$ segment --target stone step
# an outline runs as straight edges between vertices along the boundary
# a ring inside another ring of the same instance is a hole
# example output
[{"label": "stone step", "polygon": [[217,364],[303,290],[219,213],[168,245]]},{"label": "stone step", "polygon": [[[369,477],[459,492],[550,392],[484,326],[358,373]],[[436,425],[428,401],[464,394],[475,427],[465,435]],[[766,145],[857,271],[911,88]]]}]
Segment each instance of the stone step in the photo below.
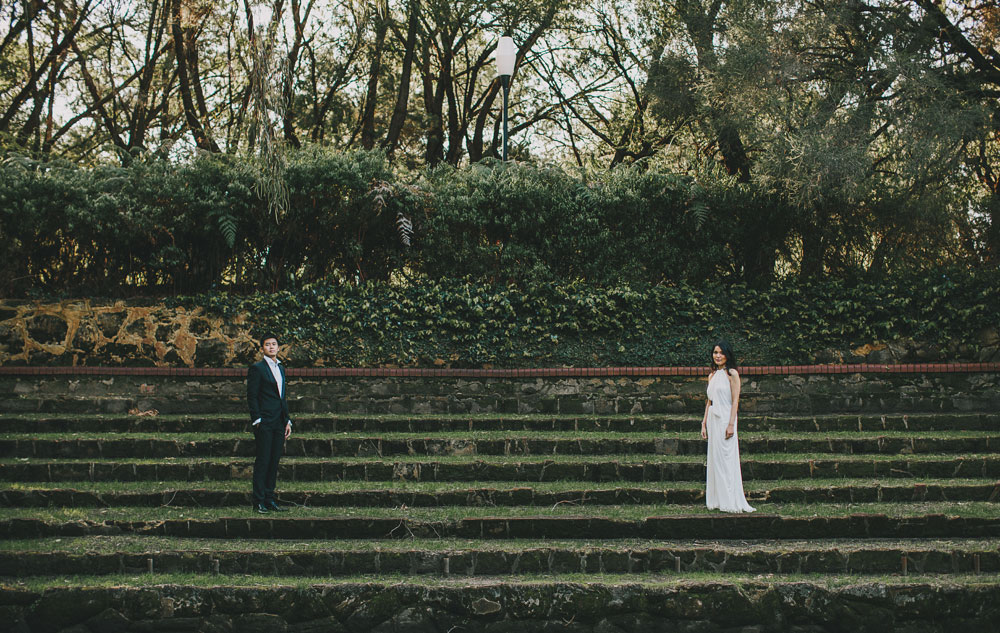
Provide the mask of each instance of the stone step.
[{"label": "stone step", "polygon": [[317,583],[290,577],[209,577],[195,581],[188,575],[146,574],[131,576],[73,578],[75,586],[67,587],[65,577],[57,577],[22,588],[4,587],[5,616],[15,631],[261,631],[359,633],[374,631],[520,633],[563,631],[571,633],[640,633],[650,631],[714,631],[722,633],[761,631],[763,621],[790,633],[818,633],[822,631],[857,631],[861,633],[931,632],[952,630],[991,631],[1000,617],[1000,581],[995,575],[870,579],[851,576],[793,577],[788,580],[710,575],[692,579],[670,574],[525,577],[516,579],[446,578],[431,582],[426,576],[381,578],[357,576]]},{"label": "stone step", "polygon": [[153,409],[174,414],[194,414],[213,413],[246,414],[246,400],[231,395],[224,397],[209,393],[193,393],[181,398],[175,396],[159,397],[120,395],[75,395],[63,392],[45,393],[9,393],[0,393],[0,414],[80,414],[124,414],[133,409],[149,410]]},{"label": "stone step", "polygon": [[[270,548],[243,549],[218,548],[151,550],[130,538],[130,546],[141,551],[114,552],[22,551],[0,551],[0,577],[83,575],[142,574],[151,568],[159,574],[205,574],[310,577],[351,576],[361,574],[397,574],[413,576],[521,576],[529,574],[782,574],[1000,574],[1000,550],[981,541],[929,544],[923,539],[879,542],[829,541],[770,542],[639,542],[627,545],[523,543],[514,548],[510,542],[467,544],[461,542],[408,548],[403,544],[357,545],[347,541],[325,541],[321,550],[289,549],[285,541],[275,541]],[[38,541],[28,541],[29,548]]]},{"label": "stone step", "polygon": [[[683,437],[663,437],[636,439],[627,436],[590,438],[576,433],[567,433],[560,437],[550,437],[526,435],[495,438],[461,438],[433,437],[415,438],[294,436],[285,443],[284,455],[310,457],[361,457],[409,455],[448,456],[595,455],[624,454],[703,455],[706,450],[706,442],[694,434]],[[183,439],[160,439],[153,437],[110,436],[89,438],[57,436],[53,439],[36,436],[0,438],[0,457],[56,458],[61,457],[94,458],[116,458],[140,455],[145,457],[254,456],[255,448],[252,436],[248,433],[240,437],[199,435]],[[899,435],[780,437],[749,434],[739,438],[741,453],[882,454],[887,455],[996,453],[1000,452],[1000,434],[984,433],[953,437],[908,434]]]},{"label": "stone step", "polygon": [[[680,416],[572,416],[532,415],[510,416],[463,415],[455,416],[386,416],[318,415],[295,416],[298,428],[318,433],[423,433],[491,431],[656,432],[681,432],[697,430],[701,417],[696,415]],[[740,415],[740,432],[815,432],[851,431],[862,432],[906,431],[1000,431],[1000,414],[974,413],[894,414],[875,415],[767,416]],[[245,414],[236,415],[228,414],[177,416],[97,415],[69,415],[9,414],[0,419],[0,433],[140,433],[245,432],[249,421]]]},{"label": "stone step", "polygon": [[[279,481],[417,481],[436,482],[459,481],[550,481],[638,482],[705,481],[704,458],[683,456],[652,456],[644,460],[633,456],[611,455],[602,457],[528,456],[515,459],[503,457],[437,458],[390,460],[351,458],[283,458],[279,467]],[[744,456],[741,466],[744,480],[856,478],[1000,478],[1000,456],[972,454],[961,456],[919,455],[902,458],[878,455],[826,457],[816,455]],[[101,481],[209,481],[250,480],[252,473],[252,459],[170,459],[162,460],[124,459],[94,461],[90,460],[8,459],[0,463],[0,481],[17,482]]]},{"label": "stone step", "polygon": [[[363,393],[348,395],[335,394],[299,395],[303,390],[293,384],[290,388],[289,407],[293,414],[318,413],[358,414],[519,414],[530,413],[553,414],[701,414],[705,401],[704,383],[700,383],[694,391],[646,396],[641,394],[561,395],[545,398],[517,394],[491,395],[444,393],[437,395],[422,391],[391,396]],[[814,393],[803,396],[792,391],[757,392],[745,387],[741,410],[747,413],[772,414],[879,414],[888,411],[904,413],[974,412],[993,413],[999,400],[993,391],[905,393],[890,384],[855,393],[832,388],[830,393]],[[141,393],[76,394],[66,391],[20,392],[14,391],[0,392],[0,414],[42,413],[65,414],[123,414],[135,408],[173,414],[246,413],[245,388],[219,393],[212,391],[183,392],[179,394]],[[613,383],[605,389],[618,389]]]},{"label": "stone step", "polygon": [[[655,515],[669,508],[635,506],[630,513],[646,518],[615,518],[625,513],[611,511],[611,515],[547,515],[467,516],[459,519],[440,512],[427,514],[428,520],[389,514],[378,516],[373,512],[366,516],[323,516],[314,511],[313,516],[299,517],[286,514],[261,517],[245,512],[247,516],[198,518],[158,518],[127,520],[50,520],[33,516],[10,516],[9,510],[0,521],[0,539],[19,539],[95,535],[143,535],[193,538],[244,539],[396,539],[419,538],[512,539],[832,539],[1000,538],[1000,516],[947,516],[943,514],[837,514],[830,516],[796,516],[757,513],[741,515],[706,512],[705,508],[678,508],[675,514]],[[687,509],[701,514],[683,514]]]},{"label": "stone step", "polygon": [[[356,485],[320,485],[307,488],[282,486],[278,494],[282,502],[307,507],[383,507],[499,506],[612,505],[699,504],[705,501],[704,484],[636,487],[608,486],[572,487],[523,482],[519,485],[503,487],[409,486],[375,489],[357,489]],[[912,483],[888,483],[850,480],[847,484],[832,480],[819,480],[808,486],[747,482],[746,493],[750,503],[836,503],[964,501],[1000,501],[1000,481],[923,481]],[[218,490],[206,485],[195,489],[180,482],[158,482],[129,490],[90,490],[76,486],[38,488],[24,485],[14,489],[0,490],[0,507],[141,507],[176,506],[213,507],[246,506],[251,504],[250,492],[246,485],[234,490],[232,484]]]}]

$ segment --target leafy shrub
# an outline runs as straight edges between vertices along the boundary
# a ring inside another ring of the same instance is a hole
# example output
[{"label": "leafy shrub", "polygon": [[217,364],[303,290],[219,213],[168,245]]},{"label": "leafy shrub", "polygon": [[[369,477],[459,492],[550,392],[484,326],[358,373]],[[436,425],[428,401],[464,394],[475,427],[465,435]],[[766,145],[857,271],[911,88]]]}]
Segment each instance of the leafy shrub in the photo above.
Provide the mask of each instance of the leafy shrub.
[{"label": "leafy shrub", "polygon": [[[794,260],[795,231],[812,216],[787,204],[779,195],[722,175],[682,176],[641,163],[605,171],[570,173],[553,167],[486,161],[460,169],[445,167],[415,173],[392,167],[382,153],[309,147],[290,153],[286,175],[291,205],[283,217],[275,219],[257,193],[254,164],[229,156],[206,156],[176,165],[150,158],[133,160],[127,167],[82,167],[61,163],[39,163],[11,155],[0,164],[0,253],[0,292],[12,296],[29,294],[188,294],[224,288],[238,292],[292,290],[316,284],[400,281],[415,283],[467,278],[490,284],[526,286],[552,284],[627,285],[744,283],[762,288],[774,281],[777,259]],[[879,274],[899,272],[880,265]]]},{"label": "leafy shrub", "polygon": [[[314,146],[290,154],[287,175],[291,206],[283,218],[274,218],[256,194],[254,165],[226,156],[208,156],[177,165],[149,158],[136,160],[126,167],[83,167],[8,157],[0,167],[0,229],[7,238],[1,252],[12,264],[0,276],[0,288],[8,294],[42,293],[189,293],[224,287],[240,291],[292,289],[319,282],[387,281],[397,275],[435,279],[468,277],[494,283],[585,282],[603,284],[714,280],[745,277],[738,250],[740,208],[752,218],[774,207],[773,200],[760,201],[757,193],[710,182],[707,188],[687,177],[638,166],[574,175],[552,167],[487,161],[461,169],[443,167],[426,172],[394,171],[381,153],[357,151],[342,153]],[[754,245],[770,250],[773,270],[773,244],[749,233]]]},{"label": "leafy shrub", "polygon": [[394,216],[378,212],[370,194],[373,184],[393,178],[384,157],[375,153],[337,153],[315,149],[295,154],[287,170],[293,206],[285,218],[275,219],[254,192],[254,172],[251,166],[226,156],[209,156],[178,165],[155,160],[138,160],[126,167],[105,166],[89,169],[67,164],[45,164],[14,157],[5,160],[0,171],[0,230],[6,238],[0,254],[13,264],[0,275],[1,288],[14,295],[31,289],[58,292],[122,294],[130,289],[159,293],[195,292],[221,286],[245,289],[288,287],[332,276],[386,279],[397,264],[399,249]]},{"label": "leafy shrub", "polygon": [[595,222],[586,203],[585,186],[558,169],[491,162],[476,164],[466,169],[439,168],[428,175],[427,182],[434,195],[434,209],[427,221],[426,237],[422,244],[422,268],[433,278],[468,275],[472,277],[497,281],[558,278],[567,279],[583,276],[588,269],[585,259],[592,254],[586,247],[586,237],[596,231]]}]

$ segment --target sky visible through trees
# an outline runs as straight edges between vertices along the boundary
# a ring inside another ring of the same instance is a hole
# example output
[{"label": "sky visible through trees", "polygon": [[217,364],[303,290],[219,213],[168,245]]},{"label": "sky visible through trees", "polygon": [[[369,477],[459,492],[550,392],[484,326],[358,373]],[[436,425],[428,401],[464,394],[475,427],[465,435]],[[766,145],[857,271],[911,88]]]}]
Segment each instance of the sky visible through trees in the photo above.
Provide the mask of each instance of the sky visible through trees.
[{"label": "sky visible through trees", "polygon": [[492,55],[499,35],[510,34],[519,48],[510,108],[512,157],[585,170],[644,163],[683,174],[728,178],[733,186],[771,192],[808,213],[815,230],[802,237],[794,257],[805,271],[821,269],[832,250],[853,248],[879,230],[882,253],[867,252],[868,267],[909,248],[913,234],[943,229],[948,238],[933,245],[938,253],[959,248],[986,262],[1000,257],[1000,10],[991,0],[568,0],[238,0],[16,0],[0,5],[0,142],[5,150],[82,164],[127,163],[142,155],[182,161],[200,153],[257,156],[275,183],[282,168],[282,152],[315,143],[341,149],[381,149],[400,167],[464,166],[500,155],[500,93]]}]

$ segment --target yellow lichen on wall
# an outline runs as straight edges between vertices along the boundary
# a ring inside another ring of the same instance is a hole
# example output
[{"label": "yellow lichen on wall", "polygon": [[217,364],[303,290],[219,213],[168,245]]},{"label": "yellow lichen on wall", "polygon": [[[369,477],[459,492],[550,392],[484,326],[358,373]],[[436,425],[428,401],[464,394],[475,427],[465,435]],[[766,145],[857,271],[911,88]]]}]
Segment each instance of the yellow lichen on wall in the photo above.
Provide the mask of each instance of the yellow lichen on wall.
[{"label": "yellow lichen on wall", "polygon": [[79,365],[222,366],[243,364],[255,356],[257,348],[246,314],[230,319],[205,315],[201,309],[170,308],[158,303],[139,305],[124,301],[103,302],[84,299],[54,303],[24,302],[0,304],[0,365]]}]

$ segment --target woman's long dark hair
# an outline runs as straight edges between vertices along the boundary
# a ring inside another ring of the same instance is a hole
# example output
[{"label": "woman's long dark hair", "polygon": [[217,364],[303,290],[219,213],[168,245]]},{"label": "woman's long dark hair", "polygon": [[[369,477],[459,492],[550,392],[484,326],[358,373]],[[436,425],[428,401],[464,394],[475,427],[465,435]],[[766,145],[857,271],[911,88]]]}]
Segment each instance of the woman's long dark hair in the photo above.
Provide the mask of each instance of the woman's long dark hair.
[{"label": "woman's long dark hair", "polygon": [[710,366],[713,370],[717,369],[712,355],[716,346],[718,346],[726,358],[726,363],[724,367],[728,376],[732,372],[729,370],[737,369],[737,362],[735,354],[731,345],[727,340],[721,339],[713,344],[710,350]]}]

